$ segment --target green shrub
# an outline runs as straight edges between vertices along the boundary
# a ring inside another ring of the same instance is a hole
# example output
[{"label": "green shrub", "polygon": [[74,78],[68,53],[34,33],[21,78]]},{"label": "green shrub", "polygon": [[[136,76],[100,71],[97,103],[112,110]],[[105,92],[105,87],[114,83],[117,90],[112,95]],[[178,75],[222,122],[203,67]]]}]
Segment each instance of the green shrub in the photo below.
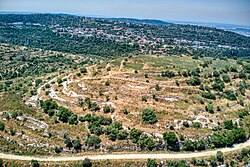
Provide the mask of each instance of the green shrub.
[{"label": "green shrub", "polygon": [[137,143],[140,138],[140,135],[143,133],[139,130],[134,128],[130,131],[130,138],[133,143]]},{"label": "green shrub", "polygon": [[183,126],[188,127],[189,127],[189,123],[187,121],[183,121]]},{"label": "green shrub", "polygon": [[162,75],[161,73],[162,77],[172,78],[175,77],[175,73],[172,71],[162,71]]},{"label": "green shrub", "polygon": [[87,69],[83,67],[81,69],[80,67],[80,72],[83,73],[87,73]]},{"label": "green shrub", "polygon": [[225,129],[232,130],[234,127],[232,120],[224,120],[224,123]]},{"label": "green shrub", "polygon": [[36,160],[31,160],[31,166],[34,167],[39,167],[40,166],[38,161]]},{"label": "green shrub", "polygon": [[230,77],[227,75],[223,75],[222,78],[225,83],[229,83],[230,81]]},{"label": "green shrub", "polygon": [[198,122],[193,122],[192,126],[197,129],[201,127],[200,123]]},{"label": "green shrub", "polygon": [[249,115],[249,111],[246,109],[245,109],[241,111],[240,110],[238,114],[239,118],[244,118],[244,117]]},{"label": "green shrub", "polygon": [[97,136],[90,136],[86,139],[85,143],[87,146],[96,148],[96,149],[100,147],[101,139]]},{"label": "green shrub", "polygon": [[205,106],[205,110],[210,113],[214,113],[214,107],[212,103],[210,103]]},{"label": "green shrub", "polygon": [[148,158],[146,165],[146,167],[157,167],[157,164],[155,160],[149,159]]},{"label": "green shrub", "polygon": [[237,100],[237,98],[235,94],[233,93],[231,93],[227,95],[227,99],[233,101]]},{"label": "green shrub", "polygon": [[142,101],[147,102],[147,96],[142,96],[141,99]]},{"label": "green shrub", "polygon": [[4,123],[0,122],[0,131],[4,131],[5,127]]},{"label": "green shrub", "polygon": [[168,148],[171,149],[175,148],[177,145],[178,139],[175,133],[173,132],[166,132],[164,133],[163,134],[163,138],[165,141]]},{"label": "green shrub", "polygon": [[219,77],[220,75],[221,74],[217,71],[214,71],[213,74],[214,77]]},{"label": "green shrub", "polygon": [[213,93],[209,92],[203,92],[202,95],[202,97],[209,99],[216,100],[216,97]]},{"label": "green shrub", "polygon": [[103,109],[103,112],[105,113],[109,113],[112,112],[110,113],[114,112],[115,109],[114,108],[107,105],[105,105]]},{"label": "green shrub", "polygon": [[161,88],[160,88],[159,84],[156,84],[155,86],[155,90],[158,91],[160,91]]},{"label": "green shrub", "polygon": [[146,123],[153,124],[157,122],[157,119],[155,114],[153,110],[149,109],[146,109],[142,110],[142,120]]},{"label": "green shrub", "polygon": [[69,124],[73,124],[77,125],[78,123],[78,116],[76,114],[72,114],[69,118],[68,120]]},{"label": "green shrub", "polygon": [[62,78],[58,78],[57,81],[58,84],[61,84],[63,82]]},{"label": "green shrub", "polygon": [[82,167],[92,167],[92,163],[90,159],[89,158],[85,158],[82,164]]},{"label": "green shrub", "polygon": [[188,80],[187,79],[187,84],[194,86],[197,86],[201,84],[201,81],[199,77],[196,76],[192,78]]},{"label": "green shrub", "polygon": [[56,151],[54,152],[58,154],[59,153],[63,150],[61,147],[56,147],[53,149]]}]

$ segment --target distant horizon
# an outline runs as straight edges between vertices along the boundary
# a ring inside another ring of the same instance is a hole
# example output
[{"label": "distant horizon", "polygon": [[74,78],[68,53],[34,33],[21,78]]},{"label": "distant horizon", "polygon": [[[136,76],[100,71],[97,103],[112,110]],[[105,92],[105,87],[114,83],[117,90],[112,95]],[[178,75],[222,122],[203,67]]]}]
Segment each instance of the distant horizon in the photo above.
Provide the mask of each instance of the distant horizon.
[{"label": "distant horizon", "polygon": [[67,15],[78,16],[94,18],[98,18],[103,19],[101,18],[107,19],[105,18],[110,19],[114,18],[119,19],[129,19],[146,20],[157,20],[170,23],[179,24],[194,24],[196,25],[200,24],[200,25],[204,24],[208,24],[212,25],[213,24],[220,25],[237,26],[245,27],[246,28],[250,28],[250,25],[244,25],[229,23],[217,22],[213,22],[195,21],[189,20],[185,21],[181,20],[166,20],[155,18],[146,18],[128,17],[114,17],[101,15],[83,14],[69,13],[65,13],[59,12],[61,13],[55,12],[56,13],[50,12],[35,12],[21,11],[23,12],[17,11],[0,11],[0,14],[63,14]]},{"label": "distant horizon", "polygon": [[212,0],[208,1],[200,0],[153,0],[155,1],[147,0],[115,0],[117,1],[109,0],[90,0],[92,1],[84,0],[45,0],[41,1],[27,0],[0,0],[0,11],[5,12],[13,11],[21,12],[44,13],[62,13],[76,15],[82,15],[95,17],[114,18],[127,18],[150,19],[168,21],[196,22],[229,24],[233,25],[250,26],[250,0]]}]

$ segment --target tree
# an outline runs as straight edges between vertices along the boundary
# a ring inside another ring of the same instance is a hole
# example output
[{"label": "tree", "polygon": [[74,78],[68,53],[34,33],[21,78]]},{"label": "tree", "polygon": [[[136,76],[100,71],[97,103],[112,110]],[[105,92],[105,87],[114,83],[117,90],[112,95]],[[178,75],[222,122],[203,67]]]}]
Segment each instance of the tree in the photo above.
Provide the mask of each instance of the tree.
[{"label": "tree", "polygon": [[58,78],[57,81],[58,84],[61,84],[63,82],[62,78]]},{"label": "tree", "polygon": [[216,97],[213,93],[209,92],[203,92],[202,95],[202,97],[209,99],[216,100]]},{"label": "tree", "polygon": [[85,98],[85,103],[90,110],[91,107],[91,103],[92,103],[90,98]]},{"label": "tree", "polygon": [[217,162],[215,157],[213,156],[212,155],[209,159],[210,163],[212,167],[217,167]]},{"label": "tree", "polygon": [[139,130],[134,128],[130,131],[130,139],[131,139],[133,143],[137,143],[140,138],[140,135],[143,133]]},{"label": "tree", "polygon": [[81,144],[80,139],[78,138],[74,140],[72,140],[72,145],[75,150],[80,150],[82,145]]},{"label": "tree", "polygon": [[155,160],[149,159],[148,158],[146,165],[146,167],[157,167],[157,164]]},{"label": "tree", "polygon": [[162,77],[166,77],[170,78],[175,77],[175,73],[172,71],[162,71]]},{"label": "tree", "polygon": [[171,149],[175,147],[177,145],[178,139],[175,133],[173,132],[166,132],[164,133],[163,134],[163,138],[166,142],[167,147]]},{"label": "tree", "polygon": [[96,149],[100,147],[101,139],[97,136],[91,135],[93,136],[89,136],[85,142],[85,143],[87,146],[96,148]]},{"label": "tree", "polygon": [[230,81],[230,77],[227,75],[223,75],[222,78],[225,83],[229,83]]},{"label": "tree", "polygon": [[3,167],[3,161],[4,160],[0,159],[0,167]]},{"label": "tree", "polygon": [[232,130],[234,127],[232,120],[224,120],[224,123],[225,129]]},{"label": "tree", "polygon": [[183,126],[184,126],[188,128],[189,127],[189,123],[187,121],[183,121]]},{"label": "tree", "polygon": [[235,94],[233,93],[231,93],[227,95],[227,99],[233,101],[237,100],[237,98]]},{"label": "tree", "polygon": [[206,105],[205,108],[206,111],[212,114],[214,113],[214,107],[212,103],[210,103]]},{"label": "tree", "polygon": [[113,141],[115,141],[117,138],[117,134],[118,136],[119,130],[118,129],[113,127],[108,135],[108,138]]},{"label": "tree", "polygon": [[197,129],[201,127],[200,123],[198,122],[193,122],[192,126]]},{"label": "tree", "polygon": [[120,130],[117,135],[117,139],[120,140],[125,140],[127,138],[128,134],[125,130]]},{"label": "tree", "polygon": [[205,147],[206,145],[204,140],[200,140],[196,142],[196,149],[200,151],[203,150],[205,150]]},{"label": "tree", "polygon": [[180,86],[180,84],[178,80],[175,81],[175,82],[177,86]]},{"label": "tree", "polygon": [[242,79],[246,79],[247,77],[247,75],[245,73],[241,72],[239,74],[239,78]]},{"label": "tree", "polygon": [[147,102],[147,96],[142,96],[141,99],[142,101]]},{"label": "tree", "polygon": [[110,82],[108,81],[106,81],[105,84],[105,86],[110,86]]},{"label": "tree", "polygon": [[36,160],[31,160],[31,166],[34,167],[39,167],[40,166],[38,161]]},{"label": "tree", "polygon": [[76,114],[72,114],[69,118],[68,120],[69,124],[72,124],[77,125],[78,123],[78,116]]},{"label": "tree", "polygon": [[141,136],[138,142],[139,145],[142,150],[146,149],[145,148],[151,151],[154,149],[155,145],[154,141],[153,141],[152,137],[150,137],[145,134]]},{"label": "tree", "polygon": [[49,100],[42,101],[41,99],[40,104],[40,105],[44,112],[47,113],[48,113],[49,109],[50,110],[58,109],[58,106],[56,102],[52,101],[52,99],[47,99]]},{"label": "tree", "polygon": [[188,80],[187,79],[187,84],[194,86],[197,86],[201,84],[201,79],[200,81],[199,77],[196,76],[192,78]]},{"label": "tree", "polygon": [[145,141],[145,145],[148,150],[152,151],[154,149],[155,145],[154,140],[150,137],[148,137]]},{"label": "tree", "polygon": [[5,127],[4,123],[0,122],[0,131],[4,131]]},{"label": "tree", "polygon": [[247,109],[243,109],[245,110],[239,111],[238,116],[240,118],[244,118],[244,117],[249,115],[249,111]]},{"label": "tree", "polygon": [[218,161],[223,163],[224,161],[224,157],[222,152],[221,151],[217,151],[216,157]]},{"label": "tree", "polygon": [[54,148],[55,152],[56,154],[57,152],[57,154],[61,152],[62,150],[62,148],[60,147],[56,147]]},{"label": "tree", "polygon": [[158,91],[160,91],[161,88],[160,88],[159,84],[156,84],[155,86],[155,90]]},{"label": "tree", "polygon": [[38,86],[42,83],[42,80],[40,79],[36,79],[35,81],[35,85]]},{"label": "tree", "polygon": [[187,140],[183,145],[184,150],[189,151],[194,151],[196,147],[195,148],[195,143],[190,140]]},{"label": "tree", "polygon": [[125,108],[122,110],[123,114],[128,115],[129,113],[127,109]]},{"label": "tree", "polygon": [[95,102],[91,104],[90,111],[96,112],[94,111],[100,110],[100,108],[96,102]]},{"label": "tree", "polygon": [[[58,111],[57,116],[60,118],[58,119],[64,123],[67,123],[70,117],[73,113],[71,112],[67,109],[63,107],[59,107],[59,113]],[[74,120],[73,117],[72,119]]]},{"label": "tree", "polygon": [[244,72],[250,73],[250,64],[247,64],[243,66],[243,69],[246,71]]},{"label": "tree", "polygon": [[157,122],[157,118],[153,110],[149,109],[144,109],[142,112],[142,120],[146,123],[153,124]]},{"label": "tree", "polygon": [[55,112],[54,110],[48,110],[47,112],[50,117],[54,116]]},{"label": "tree", "polygon": [[167,162],[167,167],[188,167],[190,166],[186,164],[188,163],[184,160],[178,161],[173,161],[171,160]]},{"label": "tree", "polygon": [[84,167],[92,167],[92,163],[90,159],[89,158],[85,158],[82,165]]},{"label": "tree", "polygon": [[224,83],[223,82],[219,82],[212,85],[213,90],[217,91],[221,91],[222,92],[225,87]]},{"label": "tree", "polygon": [[64,139],[64,143],[66,146],[67,147],[70,149],[73,145],[72,146],[72,142],[70,138],[68,137]]},{"label": "tree", "polygon": [[107,105],[106,104],[103,108],[103,112],[106,113],[114,112],[115,109],[114,108]]},{"label": "tree", "polygon": [[214,71],[213,74],[214,77],[219,77],[220,75],[221,74],[217,71]]},{"label": "tree", "polygon": [[106,70],[107,72],[111,71],[111,67],[107,67]]},{"label": "tree", "polygon": [[99,135],[103,134],[103,129],[100,125],[95,122],[89,124],[89,128],[90,132],[95,134],[99,136]]},{"label": "tree", "polygon": [[83,68],[80,68],[80,72],[83,73],[87,73],[87,69],[85,67],[81,67]]}]

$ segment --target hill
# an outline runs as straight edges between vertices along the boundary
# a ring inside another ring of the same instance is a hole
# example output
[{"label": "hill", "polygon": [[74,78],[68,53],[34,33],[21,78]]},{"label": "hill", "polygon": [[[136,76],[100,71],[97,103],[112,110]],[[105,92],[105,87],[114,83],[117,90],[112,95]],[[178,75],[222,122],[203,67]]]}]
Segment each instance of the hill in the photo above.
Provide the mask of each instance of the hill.
[{"label": "hill", "polygon": [[110,20],[67,15],[45,14],[34,14],[24,15],[7,14],[5,15],[0,15],[0,42],[50,50],[77,54],[98,56],[104,58],[111,58],[123,55],[143,53],[144,54],[163,54],[167,55],[176,54],[182,54],[217,57],[240,57],[249,58],[250,54],[250,38],[235,33],[212,28],[189,25],[179,25],[171,24],[167,26],[160,26],[145,24],[131,24]]},{"label": "hill", "polygon": [[151,25],[164,26],[173,24],[174,23],[165,22],[161,20],[151,19],[141,19],[125,18],[105,18],[105,19],[114,21],[125,22],[129,23],[142,24],[147,24]]},{"label": "hill", "polygon": [[[10,69],[4,73],[0,86],[1,95],[0,102],[0,122],[3,128],[0,139],[2,151],[11,149],[13,153],[52,154],[56,152],[76,152],[84,150],[123,151],[164,150],[166,142],[166,136],[175,134],[177,138],[167,149],[174,151],[186,151],[203,150],[215,147],[219,148],[245,141],[248,137],[249,129],[249,64],[245,61],[230,59],[216,59],[209,57],[202,57],[194,58],[184,55],[161,56],[153,55],[135,55],[88,65],[76,55],[70,55],[58,56],[62,53],[24,48],[16,46],[1,45],[4,65]],[[14,73],[21,74],[20,70],[26,66],[37,66],[40,70],[31,69],[34,74],[27,70],[28,75],[10,75]],[[40,54],[44,56],[36,62],[31,61],[34,56]],[[69,144],[73,142],[77,143],[74,147]],[[46,66],[49,71],[41,71]],[[25,60],[20,55],[27,55]],[[234,136],[233,140],[225,140]],[[36,148],[36,152],[32,152],[32,148]],[[53,72],[52,67],[58,69]],[[218,144],[218,139],[223,141]],[[55,62],[54,58],[60,60]],[[11,145],[12,141],[16,143]],[[11,61],[8,57],[12,57]],[[236,122],[240,119],[240,123]]]}]

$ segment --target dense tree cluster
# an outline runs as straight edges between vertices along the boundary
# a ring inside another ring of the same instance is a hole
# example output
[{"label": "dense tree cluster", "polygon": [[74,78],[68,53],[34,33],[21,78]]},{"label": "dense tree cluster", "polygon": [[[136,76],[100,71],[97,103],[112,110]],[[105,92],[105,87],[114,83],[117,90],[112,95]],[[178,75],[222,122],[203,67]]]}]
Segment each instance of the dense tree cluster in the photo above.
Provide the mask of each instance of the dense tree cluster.
[{"label": "dense tree cluster", "polygon": [[77,115],[73,114],[72,112],[65,108],[60,106],[58,106],[56,102],[52,101],[52,99],[47,99],[49,100],[42,101],[41,99],[40,104],[40,105],[44,112],[50,116],[52,116],[51,117],[55,115],[58,119],[59,120],[64,123],[75,124],[79,123],[78,122],[78,118]]}]

